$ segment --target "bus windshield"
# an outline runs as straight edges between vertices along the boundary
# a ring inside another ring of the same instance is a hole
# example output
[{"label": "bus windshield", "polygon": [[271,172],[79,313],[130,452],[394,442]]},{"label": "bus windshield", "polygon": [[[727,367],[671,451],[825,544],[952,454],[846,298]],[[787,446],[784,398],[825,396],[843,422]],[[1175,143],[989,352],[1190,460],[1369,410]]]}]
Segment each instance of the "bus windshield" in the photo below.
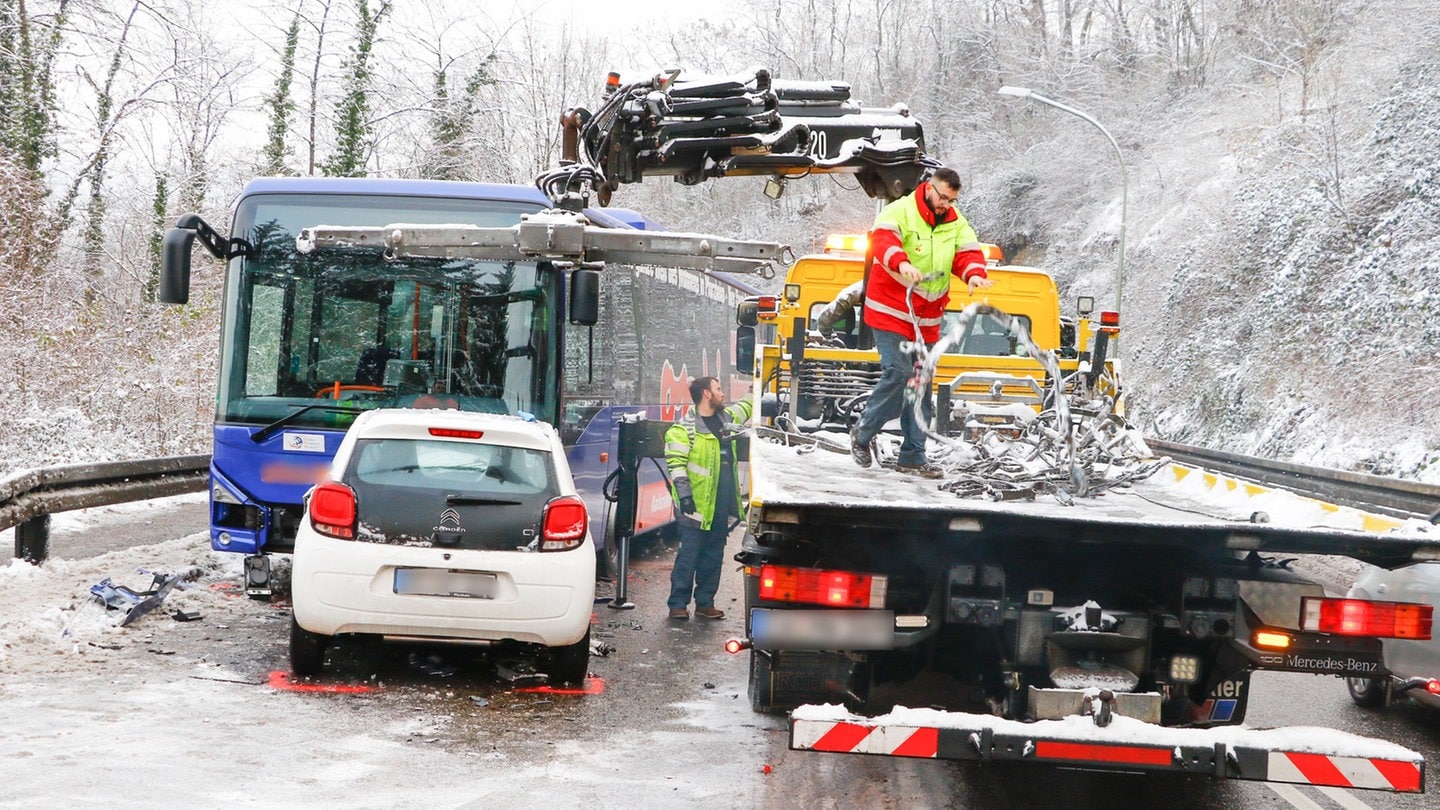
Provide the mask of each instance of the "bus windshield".
[{"label": "bus windshield", "polygon": [[217,421],[222,423],[285,424],[303,427],[346,426],[358,410],[379,407],[435,407],[507,413],[526,412],[552,422],[556,413],[558,272],[548,263],[435,259],[383,260],[376,250],[323,249],[304,256],[296,251],[294,237],[302,228],[324,225],[355,227],[398,223],[509,226],[540,206],[521,202],[364,195],[269,195],[245,198],[237,208],[234,233],[255,245],[254,256],[235,260],[227,277]]}]

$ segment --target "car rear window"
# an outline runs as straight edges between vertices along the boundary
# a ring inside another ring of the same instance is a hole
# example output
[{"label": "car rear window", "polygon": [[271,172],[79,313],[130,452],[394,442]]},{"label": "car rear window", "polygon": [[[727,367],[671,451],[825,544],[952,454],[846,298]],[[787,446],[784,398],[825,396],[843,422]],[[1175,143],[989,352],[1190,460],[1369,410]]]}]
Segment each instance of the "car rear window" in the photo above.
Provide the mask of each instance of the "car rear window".
[{"label": "car rear window", "polygon": [[491,492],[513,494],[536,494],[553,488],[553,473],[548,452],[473,442],[397,439],[374,439],[357,441],[352,464],[353,477],[360,482],[372,485],[440,489],[462,488],[472,492]]},{"label": "car rear window", "polygon": [[356,491],[361,540],[386,543],[454,545],[461,548],[506,549],[525,547],[534,541],[545,504],[559,493],[550,452],[470,441],[387,439],[359,439],[343,479]]}]

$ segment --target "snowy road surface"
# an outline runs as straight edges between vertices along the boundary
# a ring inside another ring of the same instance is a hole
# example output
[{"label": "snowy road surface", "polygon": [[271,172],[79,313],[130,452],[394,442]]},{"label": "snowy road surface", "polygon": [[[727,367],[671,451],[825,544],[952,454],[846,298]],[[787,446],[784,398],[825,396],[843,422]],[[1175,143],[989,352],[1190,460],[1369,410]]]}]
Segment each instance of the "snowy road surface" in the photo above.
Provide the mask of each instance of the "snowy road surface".
[{"label": "snowy road surface", "polygon": [[[592,660],[589,694],[522,693],[499,682],[486,659],[446,649],[341,644],[315,690],[296,689],[287,677],[287,604],[254,602],[239,595],[239,559],[209,552],[203,534],[203,495],[147,504],[55,517],[52,560],[39,568],[15,561],[0,569],[0,719],[0,808],[123,803],[200,806],[390,807],[408,803],[461,807],[1105,807],[1428,808],[1434,797],[1330,792],[1162,776],[1129,776],[789,752],[783,719],[752,714],[745,696],[746,658],[723,653],[722,640],[741,631],[738,576],[727,569],[718,604],[731,614],[721,622],[669,622],[663,617],[670,555],[663,551],[635,562],[631,588],[634,612],[597,607],[594,635],[614,650]],[[1390,739],[1440,762],[1440,719],[1407,705],[1376,714],[1353,708],[1338,678],[1262,673],[1255,677],[1250,725],[1324,725]],[[135,568],[174,572],[196,566],[204,572],[193,588],[171,594],[164,608],[198,611],[202,619],[184,623],[157,611],[124,628],[87,595],[89,586],[106,577],[139,590],[149,583]]]}]

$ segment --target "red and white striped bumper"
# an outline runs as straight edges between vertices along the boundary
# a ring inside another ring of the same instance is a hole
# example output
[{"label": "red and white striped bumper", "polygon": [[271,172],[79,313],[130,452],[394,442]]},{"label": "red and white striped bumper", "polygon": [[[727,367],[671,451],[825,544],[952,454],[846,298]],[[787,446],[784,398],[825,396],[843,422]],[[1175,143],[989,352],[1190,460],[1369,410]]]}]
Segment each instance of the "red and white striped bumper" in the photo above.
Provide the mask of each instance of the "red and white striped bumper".
[{"label": "red and white striped bumper", "polygon": [[1193,729],[1165,728],[1118,716],[1106,728],[1096,727],[1088,716],[1026,723],[967,713],[903,709],[879,718],[854,716],[836,706],[802,706],[790,716],[790,747],[795,750],[957,760],[1026,761],[1099,770],[1156,770],[1202,774],[1214,777],[1403,792],[1423,792],[1424,762],[1420,754],[1387,742],[1323,729],[1282,729],[1260,730],[1241,728]]}]

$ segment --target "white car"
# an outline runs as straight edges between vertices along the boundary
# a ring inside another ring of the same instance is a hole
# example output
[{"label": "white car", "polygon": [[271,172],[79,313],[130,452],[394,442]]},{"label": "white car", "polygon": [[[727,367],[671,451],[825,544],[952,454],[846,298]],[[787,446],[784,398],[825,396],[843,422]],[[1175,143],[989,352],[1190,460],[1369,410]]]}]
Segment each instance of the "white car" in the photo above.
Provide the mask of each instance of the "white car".
[{"label": "white car", "polygon": [[537,653],[537,668],[556,682],[580,683],[587,674],[596,560],[584,502],[578,497],[560,440],[552,426],[519,417],[445,410],[379,409],[358,416],[336,453],[329,479],[309,492],[293,555],[291,662],[296,675],[312,675],[321,671],[327,645],[334,636],[356,634],[396,640],[472,644]]}]

